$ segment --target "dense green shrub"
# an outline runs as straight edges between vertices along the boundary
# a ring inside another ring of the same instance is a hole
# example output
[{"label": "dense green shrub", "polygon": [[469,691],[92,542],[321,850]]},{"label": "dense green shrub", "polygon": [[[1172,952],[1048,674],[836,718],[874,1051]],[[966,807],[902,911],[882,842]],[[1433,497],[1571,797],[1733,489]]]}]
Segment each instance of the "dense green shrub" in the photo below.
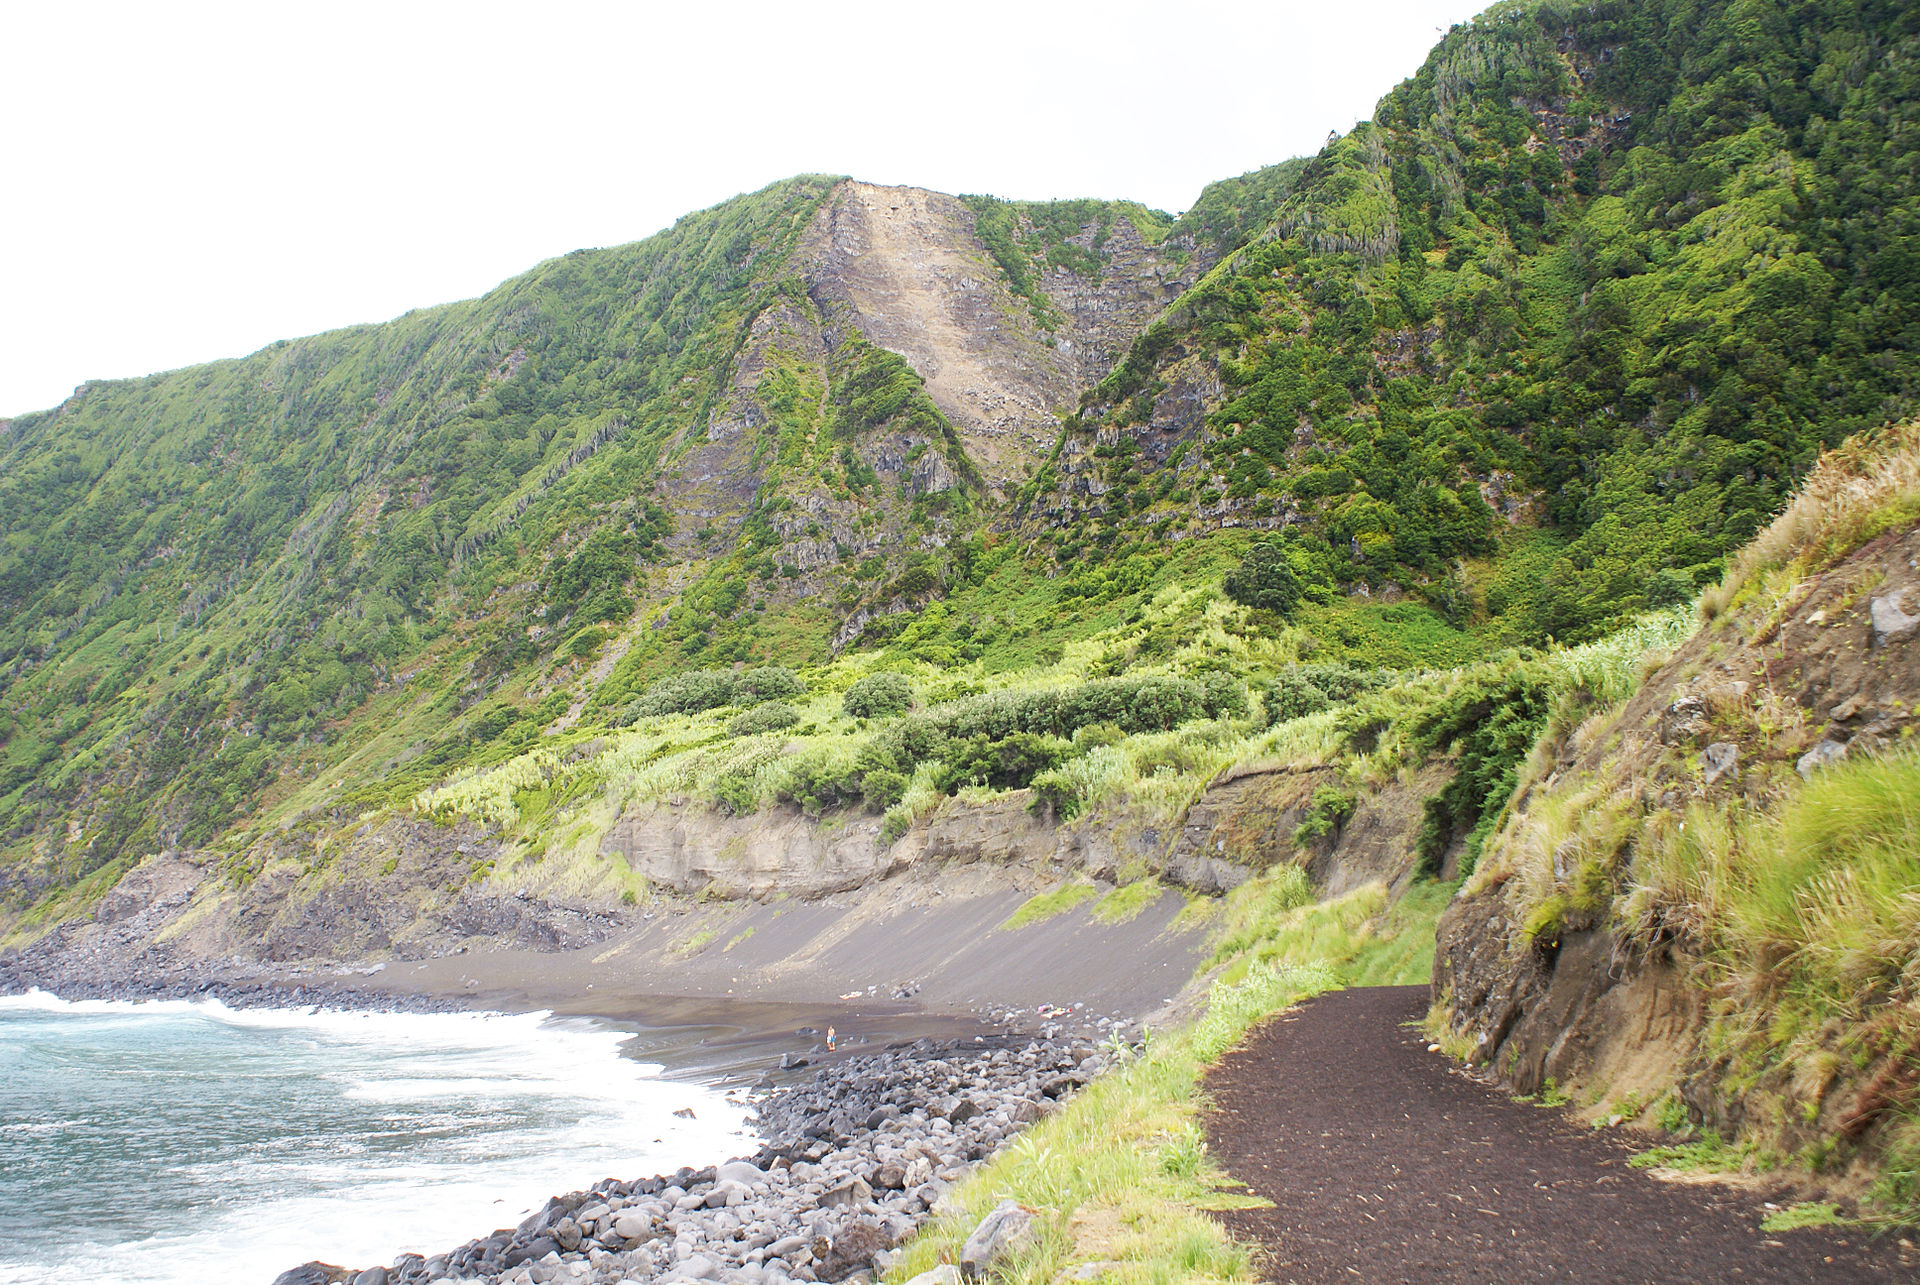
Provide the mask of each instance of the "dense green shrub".
[{"label": "dense green shrub", "polygon": [[1280,537],[1269,537],[1256,542],[1250,547],[1239,565],[1225,577],[1224,588],[1229,597],[1244,605],[1286,616],[1298,605],[1302,595],[1301,581],[1290,562],[1286,543]]},{"label": "dense green shrub", "polygon": [[1214,671],[1200,678],[1202,710],[1210,718],[1239,718],[1248,716],[1250,710],[1247,690],[1239,680],[1224,672]]},{"label": "dense green shrub", "polygon": [[1071,744],[1054,737],[1015,732],[1000,740],[978,735],[950,743],[945,765],[936,780],[943,793],[951,793],[964,786],[984,786],[996,789],[1022,789],[1038,774],[1056,766],[1072,753]]},{"label": "dense green shrub", "polygon": [[730,816],[742,816],[754,812],[759,804],[752,779],[736,774],[720,776],[712,784],[711,791],[714,802]]},{"label": "dense green shrub", "polygon": [[698,670],[667,675],[653,683],[643,696],[628,706],[628,720],[670,714],[690,714],[732,704],[734,695],[734,676],[725,670]]},{"label": "dense green shrub", "polygon": [[1391,672],[1361,670],[1338,664],[1292,665],[1282,670],[1267,685],[1264,696],[1268,722],[1275,723],[1289,721],[1348,701],[1366,691],[1376,689],[1392,679]]},{"label": "dense green shrub", "polygon": [[853,803],[863,797],[862,783],[866,772],[859,764],[839,764],[822,751],[798,757],[790,766],[787,779],[777,792],[780,800],[795,802],[810,816]]},{"label": "dense green shrub", "polygon": [[1029,784],[1033,797],[1030,809],[1036,815],[1050,814],[1057,821],[1068,821],[1079,815],[1085,809],[1085,801],[1079,785],[1068,772],[1058,769],[1050,769],[1034,775]]},{"label": "dense green shrub", "polygon": [[861,789],[863,801],[870,812],[881,813],[897,804],[904,797],[910,779],[903,773],[887,768],[876,768],[866,772],[861,781]]},{"label": "dense green shrub", "polygon": [[876,673],[858,680],[849,688],[843,700],[843,711],[848,717],[871,719],[894,717],[905,712],[911,705],[913,696],[911,684],[905,676],[895,673]]},{"label": "dense green shrub", "polygon": [[1649,579],[1645,592],[1646,603],[1651,608],[1682,605],[1691,602],[1695,595],[1696,587],[1691,576],[1682,571],[1664,567]]},{"label": "dense green shrub", "polygon": [[728,729],[730,734],[737,737],[784,729],[799,724],[800,718],[798,711],[784,701],[769,701],[758,705],[736,716],[729,722]]},{"label": "dense green shrub", "polygon": [[1294,830],[1293,841],[1296,846],[1304,848],[1320,838],[1338,831],[1352,816],[1357,809],[1358,801],[1356,797],[1332,786],[1324,785],[1316,788],[1312,794],[1303,822]]},{"label": "dense green shrub", "polygon": [[901,754],[898,736],[876,736],[860,749],[851,761],[843,761],[832,749],[818,749],[799,757],[789,767],[785,782],[776,793],[781,800],[796,802],[810,815],[862,802],[874,812],[882,812],[903,797],[914,762]]},{"label": "dense green shrub", "polygon": [[733,696],[731,703],[746,706],[768,701],[791,700],[805,695],[806,685],[792,670],[782,666],[763,666],[744,670],[734,675]]},{"label": "dense green shrub", "polygon": [[[1069,739],[1082,729],[1103,725],[1125,734],[1165,731],[1199,718],[1243,716],[1248,710],[1245,688],[1230,675],[1215,672],[1200,681],[1163,677],[1122,677],[1097,680],[1073,688],[990,692],[941,706],[915,716],[911,734],[923,740],[982,737],[998,741],[1018,733]],[[937,747],[914,755],[919,759],[937,756]]]},{"label": "dense green shrub", "polygon": [[654,682],[641,697],[628,705],[621,722],[668,714],[690,714],[729,705],[752,706],[770,700],[782,700],[805,695],[805,684],[790,670],[776,665],[738,671],[707,669],[670,674]]},{"label": "dense green shrub", "polygon": [[1265,693],[1265,708],[1270,723],[1281,723],[1316,713],[1329,707],[1332,702],[1325,691],[1298,672],[1298,667],[1292,667],[1278,674],[1268,683]]},{"label": "dense green shrub", "polygon": [[1456,773],[1446,786],[1425,804],[1425,816],[1415,844],[1423,865],[1437,872],[1455,835],[1465,832],[1465,847],[1459,867],[1463,875],[1471,872],[1517,782],[1519,768],[1547,724],[1555,691],[1551,677],[1525,665],[1470,676],[1410,719],[1410,749],[1417,754],[1456,751]]}]

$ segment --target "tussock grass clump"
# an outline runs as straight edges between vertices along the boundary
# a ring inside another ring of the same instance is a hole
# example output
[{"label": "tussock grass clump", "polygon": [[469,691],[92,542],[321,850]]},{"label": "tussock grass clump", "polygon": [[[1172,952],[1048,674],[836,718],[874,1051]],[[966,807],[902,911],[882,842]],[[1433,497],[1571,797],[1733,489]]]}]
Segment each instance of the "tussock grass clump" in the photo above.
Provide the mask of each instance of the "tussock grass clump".
[{"label": "tussock grass clump", "polygon": [[1089,883],[1076,881],[1033,895],[1000,925],[1002,930],[1012,931],[1049,919],[1066,912],[1096,896],[1096,890]]},{"label": "tussock grass clump", "polygon": [[1693,805],[1680,820],[1649,826],[1636,857],[1633,886],[1623,908],[1625,918],[1642,940],[1676,932],[1751,977],[1753,988],[1783,987],[1826,1010],[1858,1017],[1878,1002],[1920,1000],[1920,753],[1910,751],[1835,765],[1788,795],[1775,812],[1759,812],[1743,805]]},{"label": "tussock grass clump", "polygon": [[1431,980],[1435,922],[1453,892],[1454,884],[1418,880],[1390,907],[1386,885],[1372,882],[1335,899],[1315,902],[1312,884],[1300,867],[1282,866],[1247,883],[1230,895],[1209,966],[1221,968],[1221,977],[1231,980],[1265,966],[1289,967],[1319,961],[1334,970],[1342,985],[1416,984]]},{"label": "tussock grass clump", "polygon": [[1103,923],[1122,923],[1136,918],[1168,890],[1156,879],[1150,876],[1115,888],[1100,900],[1093,909],[1093,916]]},{"label": "tussock grass clump", "polygon": [[1644,679],[1697,631],[1698,617],[1692,605],[1679,605],[1639,616],[1616,632],[1593,642],[1548,653],[1545,662],[1548,668],[1558,673],[1570,687],[1588,694],[1601,706],[1623,702],[1637,691]]},{"label": "tussock grass clump", "polygon": [[1841,446],[1822,455],[1791,505],[1736,557],[1720,584],[1701,596],[1701,616],[1711,621],[1746,596],[1760,595],[1772,600],[1774,616],[1789,612],[1796,591],[1809,575],[1824,569],[1883,532],[1920,518],[1920,421],[1911,421],[1851,438]]},{"label": "tussock grass clump", "polygon": [[1643,948],[1677,945],[1695,960],[1692,978],[1705,989],[1709,1014],[1703,1048],[1726,1066],[1724,1092],[1745,1094],[1752,1134],[1741,1145],[1790,1146],[1790,1126],[1813,1129],[1796,1158],[1815,1168],[1827,1167],[1872,1130],[1879,1175],[1872,1195],[1877,1219],[1920,1223],[1920,1111],[1909,1068],[1920,1047],[1920,752],[1909,750],[1830,766],[1807,783],[1788,782],[1767,808],[1750,802],[1695,803],[1682,814],[1654,811],[1635,836],[1630,886],[1613,910],[1618,922]]}]

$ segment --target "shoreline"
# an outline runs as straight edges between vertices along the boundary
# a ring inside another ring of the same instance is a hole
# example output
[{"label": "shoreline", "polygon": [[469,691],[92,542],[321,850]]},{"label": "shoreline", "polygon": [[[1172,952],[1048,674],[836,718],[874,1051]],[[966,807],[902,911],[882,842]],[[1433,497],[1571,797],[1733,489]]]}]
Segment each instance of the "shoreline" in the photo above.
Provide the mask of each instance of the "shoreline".
[{"label": "shoreline", "polygon": [[[281,1272],[274,1285],[424,1285],[439,1281],[501,1285],[615,1285],[619,1282],[719,1280],[768,1285],[837,1281],[886,1268],[892,1251],[929,1219],[950,1211],[945,1193],[1130,1048],[1109,1025],[1104,1046],[1071,1032],[988,1031],[984,1017],[957,1031],[952,1017],[904,1011],[890,1017],[911,1026],[945,1024],[949,1031],[887,1040],[859,1027],[831,1053],[816,1044],[769,1067],[774,1019],[807,1009],[754,1003],[749,1020],[718,1024],[712,1000],[683,1001],[672,1017],[709,1016],[708,1024],[640,1025],[619,1018],[582,1013],[548,1015],[592,1020],[626,1033],[620,1054],[664,1067],[660,1078],[697,1079],[746,1108],[749,1151],[714,1167],[605,1179],[584,1190],[551,1196],[519,1225],[477,1235],[433,1257],[403,1252],[387,1266],[351,1269],[316,1260]],[[119,994],[64,997],[38,987],[37,993],[66,1002],[160,1003],[216,1002],[230,1007],[361,1012],[508,1012],[474,1002],[428,1002],[352,986],[325,995],[252,983],[122,987]],[[448,1228],[446,1240],[480,1229]],[[764,1068],[744,1094],[747,1071]]]},{"label": "shoreline", "polygon": [[[128,936],[108,923],[55,933],[23,950],[0,950],[0,995],[34,988],[65,1000],[215,1000],[230,1007],[417,1013],[537,1013],[593,1021],[621,1034],[620,1055],[659,1066],[661,1078],[702,1084],[759,1111],[758,1179],[707,1208],[718,1175],[629,1176],[547,1202],[572,1217],[617,1199],[652,1211],[644,1229],[629,1215],[625,1230],[587,1217],[581,1240],[511,1264],[505,1258],[538,1242],[542,1228],[445,1227],[443,1244],[478,1234],[458,1268],[451,1250],[437,1276],[422,1258],[347,1275],[323,1266],[283,1276],[283,1285],[421,1285],[443,1279],[524,1285],[607,1285],[672,1276],[676,1265],[710,1252],[715,1272],[761,1285],[830,1280],[858,1254],[869,1265],[930,1216],[944,1191],[1088,1077],[1100,1051],[1137,1046],[1145,1027],[1163,1025],[1198,961],[1204,933],[1183,918],[1184,899],[1165,893],[1125,920],[1098,920],[1086,905],[1015,928],[1007,925],[1029,895],[973,870],[964,889],[887,888],[807,902],[665,906],[589,943],[543,951],[518,941],[469,937],[424,956],[350,962],[311,957],[279,964],[160,939],[156,926]],[[745,1203],[769,1237],[750,1247],[726,1223]],[[891,1078],[898,1101],[870,1101],[874,1077]],[[823,1048],[829,1026],[838,1032],[834,1051]]]},{"label": "shoreline", "polygon": [[[539,1011],[602,1020],[658,1050],[674,1074],[738,1073],[758,1049],[807,1057],[814,1042],[803,1032],[837,1027],[850,1050],[925,1035],[947,1038],[1014,1029],[1103,1037],[1117,1025],[1129,1036],[1161,1016],[1192,979],[1205,933],[1182,919],[1183,898],[1166,893],[1125,921],[1101,921],[1084,906],[1014,929],[1005,926],[1027,896],[973,868],[942,896],[910,880],[844,896],[770,904],[668,904],[633,916],[615,932],[586,943],[545,949],[517,940],[473,936],[425,954],[343,959],[315,955],[278,963],[160,937],[171,912],[131,934],[111,918],[54,932],[24,948],[0,949],[0,995],[35,988],[65,999],[219,999],[231,1007],[322,1007],[389,1012]],[[689,1042],[659,1032],[699,1027]]]},{"label": "shoreline", "polygon": [[[37,983],[21,986],[0,978],[0,998],[39,993],[62,1002],[150,1003],[212,1000],[230,1009],[388,1013],[544,1014],[553,1019],[586,1019],[622,1035],[621,1056],[661,1066],[661,1077],[725,1089],[751,1082],[762,1088],[793,1081],[802,1070],[843,1062],[880,1049],[926,1040],[952,1043],[975,1038],[1056,1038],[1063,1035],[1089,1040],[1137,1036],[1141,1023],[1067,1010],[996,1008],[984,1013],[946,1013],[897,1002],[828,1005],[808,1002],[664,995],[614,1004],[490,992],[446,994],[365,985],[365,970],[356,970],[355,981],[323,986],[270,975],[201,981],[87,983],[58,989]],[[823,1032],[831,1027],[837,1031],[836,1049],[825,1049]]]},{"label": "shoreline", "polygon": [[760,1091],[750,1101],[750,1114],[764,1138],[757,1151],[705,1168],[600,1183],[553,1198],[517,1225],[472,1238],[443,1254],[400,1254],[389,1266],[343,1267],[316,1260],[282,1272],[273,1285],[552,1285],[712,1281],[773,1285],[867,1279],[893,1265],[894,1251],[928,1221],[956,1211],[947,1194],[984,1163],[1106,1069],[1113,1058],[1135,1052],[1116,1041],[1103,1052],[1079,1040],[979,1035],[959,1041],[916,1040],[830,1062],[803,1081]]}]

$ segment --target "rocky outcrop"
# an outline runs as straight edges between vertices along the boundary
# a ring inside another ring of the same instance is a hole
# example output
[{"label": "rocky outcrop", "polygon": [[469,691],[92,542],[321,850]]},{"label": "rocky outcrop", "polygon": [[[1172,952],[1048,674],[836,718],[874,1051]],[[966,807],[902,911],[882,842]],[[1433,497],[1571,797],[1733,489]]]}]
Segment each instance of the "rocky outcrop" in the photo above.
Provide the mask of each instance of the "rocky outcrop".
[{"label": "rocky outcrop", "polygon": [[619,817],[601,845],[602,853],[623,859],[651,885],[685,895],[762,900],[779,895],[815,897],[862,887],[915,868],[975,865],[1068,873],[1115,881],[1127,868],[1148,870],[1167,882],[1204,895],[1221,895],[1281,863],[1300,862],[1329,896],[1380,880],[1397,890],[1414,872],[1411,838],[1419,826],[1423,802],[1444,784],[1448,768],[1432,767],[1354,797],[1351,811],[1323,834],[1301,838],[1319,790],[1337,780],[1333,769],[1268,769],[1225,774],[1190,805],[1179,828],[1167,832],[1118,812],[1101,811],[1061,824],[1034,810],[1028,790],[1008,791],[970,803],[951,798],[897,839],[889,842],[877,820],[857,811],[821,820],[809,818],[791,805],[737,818],[698,803],[649,803]]},{"label": "rocky outcrop", "polygon": [[1416,862],[1411,840],[1421,821],[1423,803],[1445,783],[1447,767],[1430,767],[1376,789],[1351,793],[1352,811],[1320,835],[1305,836],[1300,832],[1314,810],[1316,790],[1346,791],[1333,768],[1267,769],[1225,773],[1191,807],[1164,861],[1167,880],[1203,893],[1219,894],[1283,862],[1301,863],[1324,896],[1338,896],[1371,882],[1384,882],[1397,894],[1414,873]]},{"label": "rocky outcrop", "polygon": [[[677,520],[667,546],[688,564],[724,557],[746,539],[749,520],[767,524],[750,551],[770,558],[753,592],[772,601],[832,597],[843,618],[833,646],[845,646],[876,619],[923,602],[927,591],[895,587],[909,559],[940,562],[943,550],[982,520],[984,505],[1001,501],[1047,459],[1065,416],[1171,297],[1193,281],[1210,259],[1183,244],[1149,244],[1127,219],[1114,220],[1096,254],[1086,249],[1100,229],[1093,223],[1071,239],[1094,269],[1046,273],[1051,331],[1042,328],[1027,300],[1015,294],[976,231],[975,214],[964,201],[943,194],[846,181],[821,202],[794,251],[782,289],[755,313],[730,360],[712,405],[665,444],[653,492]],[[939,416],[898,412],[884,422],[849,427],[836,418],[866,373],[872,347],[905,359]]]},{"label": "rocky outcrop", "polygon": [[[1549,1080],[1653,1095],[1675,1086],[1696,1116],[1731,1132],[1740,1126],[1746,1094],[1722,1091],[1734,1067],[1703,1044],[1711,997],[1697,974],[1697,941],[1689,925],[1631,923],[1622,900],[1633,885],[1635,848],[1625,839],[1619,868],[1607,870],[1593,839],[1576,830],[1547,853],[1522,858],[1522,837],[1535,810],[1567,806],[1564,792],[1584,788],[1621,810],[1623,833],[1639,834],[1656,824],[1678,824],[1693,802],[1761,812],[1775,805],[1782,780],[1811,776],[1843,758],[1887,752],[1912,734],[1920,706],[1920,640],[1897,636],[1888,606],[1920,599],[1920,531],[1909,526],[1875,538],[1831,568],[1807,577],[1776,607],[1758,597],[1696,636],[1646,680],[1637,694],[1607,720],[1567,737],[1540,778],[1517,795],[1513,820],[1439,924],[1434,994],[1476,1061],[1520,1092],[1534,1092]],[[1598,872],[1607,880],[1600,900],[1581,890]],[[1550,917],[1540,909],[1553,896],[1563,908]],[[1781,1128],[1809,1127],[1813,1116],[1779,1124]]]},{"label": "rocky outcrop", "polygon": [[812,897],[853,889],[900,871],[910,862],[906,851],[883,840],[878,820],[859,817],[831,827],[818,824],[792,804],[733,818],[702,805],[664,802],[646,805],[620,816],[601,843],[602,853],[624,860],[652,886],[681,894],[760,899],[776,895]]},{"label": "rocky outcrop", "polygon": [[[1041,330],[1024,301],[1013,294],[974,228],[974,214],[960,199],[928,191],[845,181],[818,212],[800,251],[812,296],[837,323],[843,319],[871,343],[901,355],[922,376],[935,403],[954,425],[969,456],[997,494],[1003,495],[1046,459],[1058,433],[1060,416],[1074,410],[1082,390],[1101,378],[1158,311],[1197,277],[1210,260],[1182,245],[1148,245],[1131,223],[1117,219],[1105,237],[1098,271],[1089,275],[1058,268],[1045,274],[1042,286],[1066,322],[1057,336]],[[1084,244],[1095,234],[1090,227],[1071,239]]]}]

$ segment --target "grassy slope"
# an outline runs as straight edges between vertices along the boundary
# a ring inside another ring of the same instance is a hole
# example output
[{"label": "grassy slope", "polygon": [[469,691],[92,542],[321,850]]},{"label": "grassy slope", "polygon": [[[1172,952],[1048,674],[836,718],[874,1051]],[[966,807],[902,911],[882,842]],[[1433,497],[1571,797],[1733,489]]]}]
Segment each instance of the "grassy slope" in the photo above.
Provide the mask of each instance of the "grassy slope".
[{"label": "grassy slope", "polygon": [[[357,752],[361,781],[405,758],[447,770],[468,748],[433,731],[464,705],[461,681],[524,690],[529,617],[623,600],[668,523],[641,488],[674,434],[701,419],[745,319],[832,180],[801,178],[690,217],[645,243],[558,258],[478,300],[270,347],[245,359],[87,388],[57,410],[14,419],[0,445],[0,816],[11,899],[161,845],[202,843],[254,809],[299,793],[302,779]],[[581,538],[599,527],[622,533],[624,566],[565,597],[563,569]],[[551,711],[514,709],[530,737]],[[740,267],[749,249],[759,253],[757,272]]]}]

